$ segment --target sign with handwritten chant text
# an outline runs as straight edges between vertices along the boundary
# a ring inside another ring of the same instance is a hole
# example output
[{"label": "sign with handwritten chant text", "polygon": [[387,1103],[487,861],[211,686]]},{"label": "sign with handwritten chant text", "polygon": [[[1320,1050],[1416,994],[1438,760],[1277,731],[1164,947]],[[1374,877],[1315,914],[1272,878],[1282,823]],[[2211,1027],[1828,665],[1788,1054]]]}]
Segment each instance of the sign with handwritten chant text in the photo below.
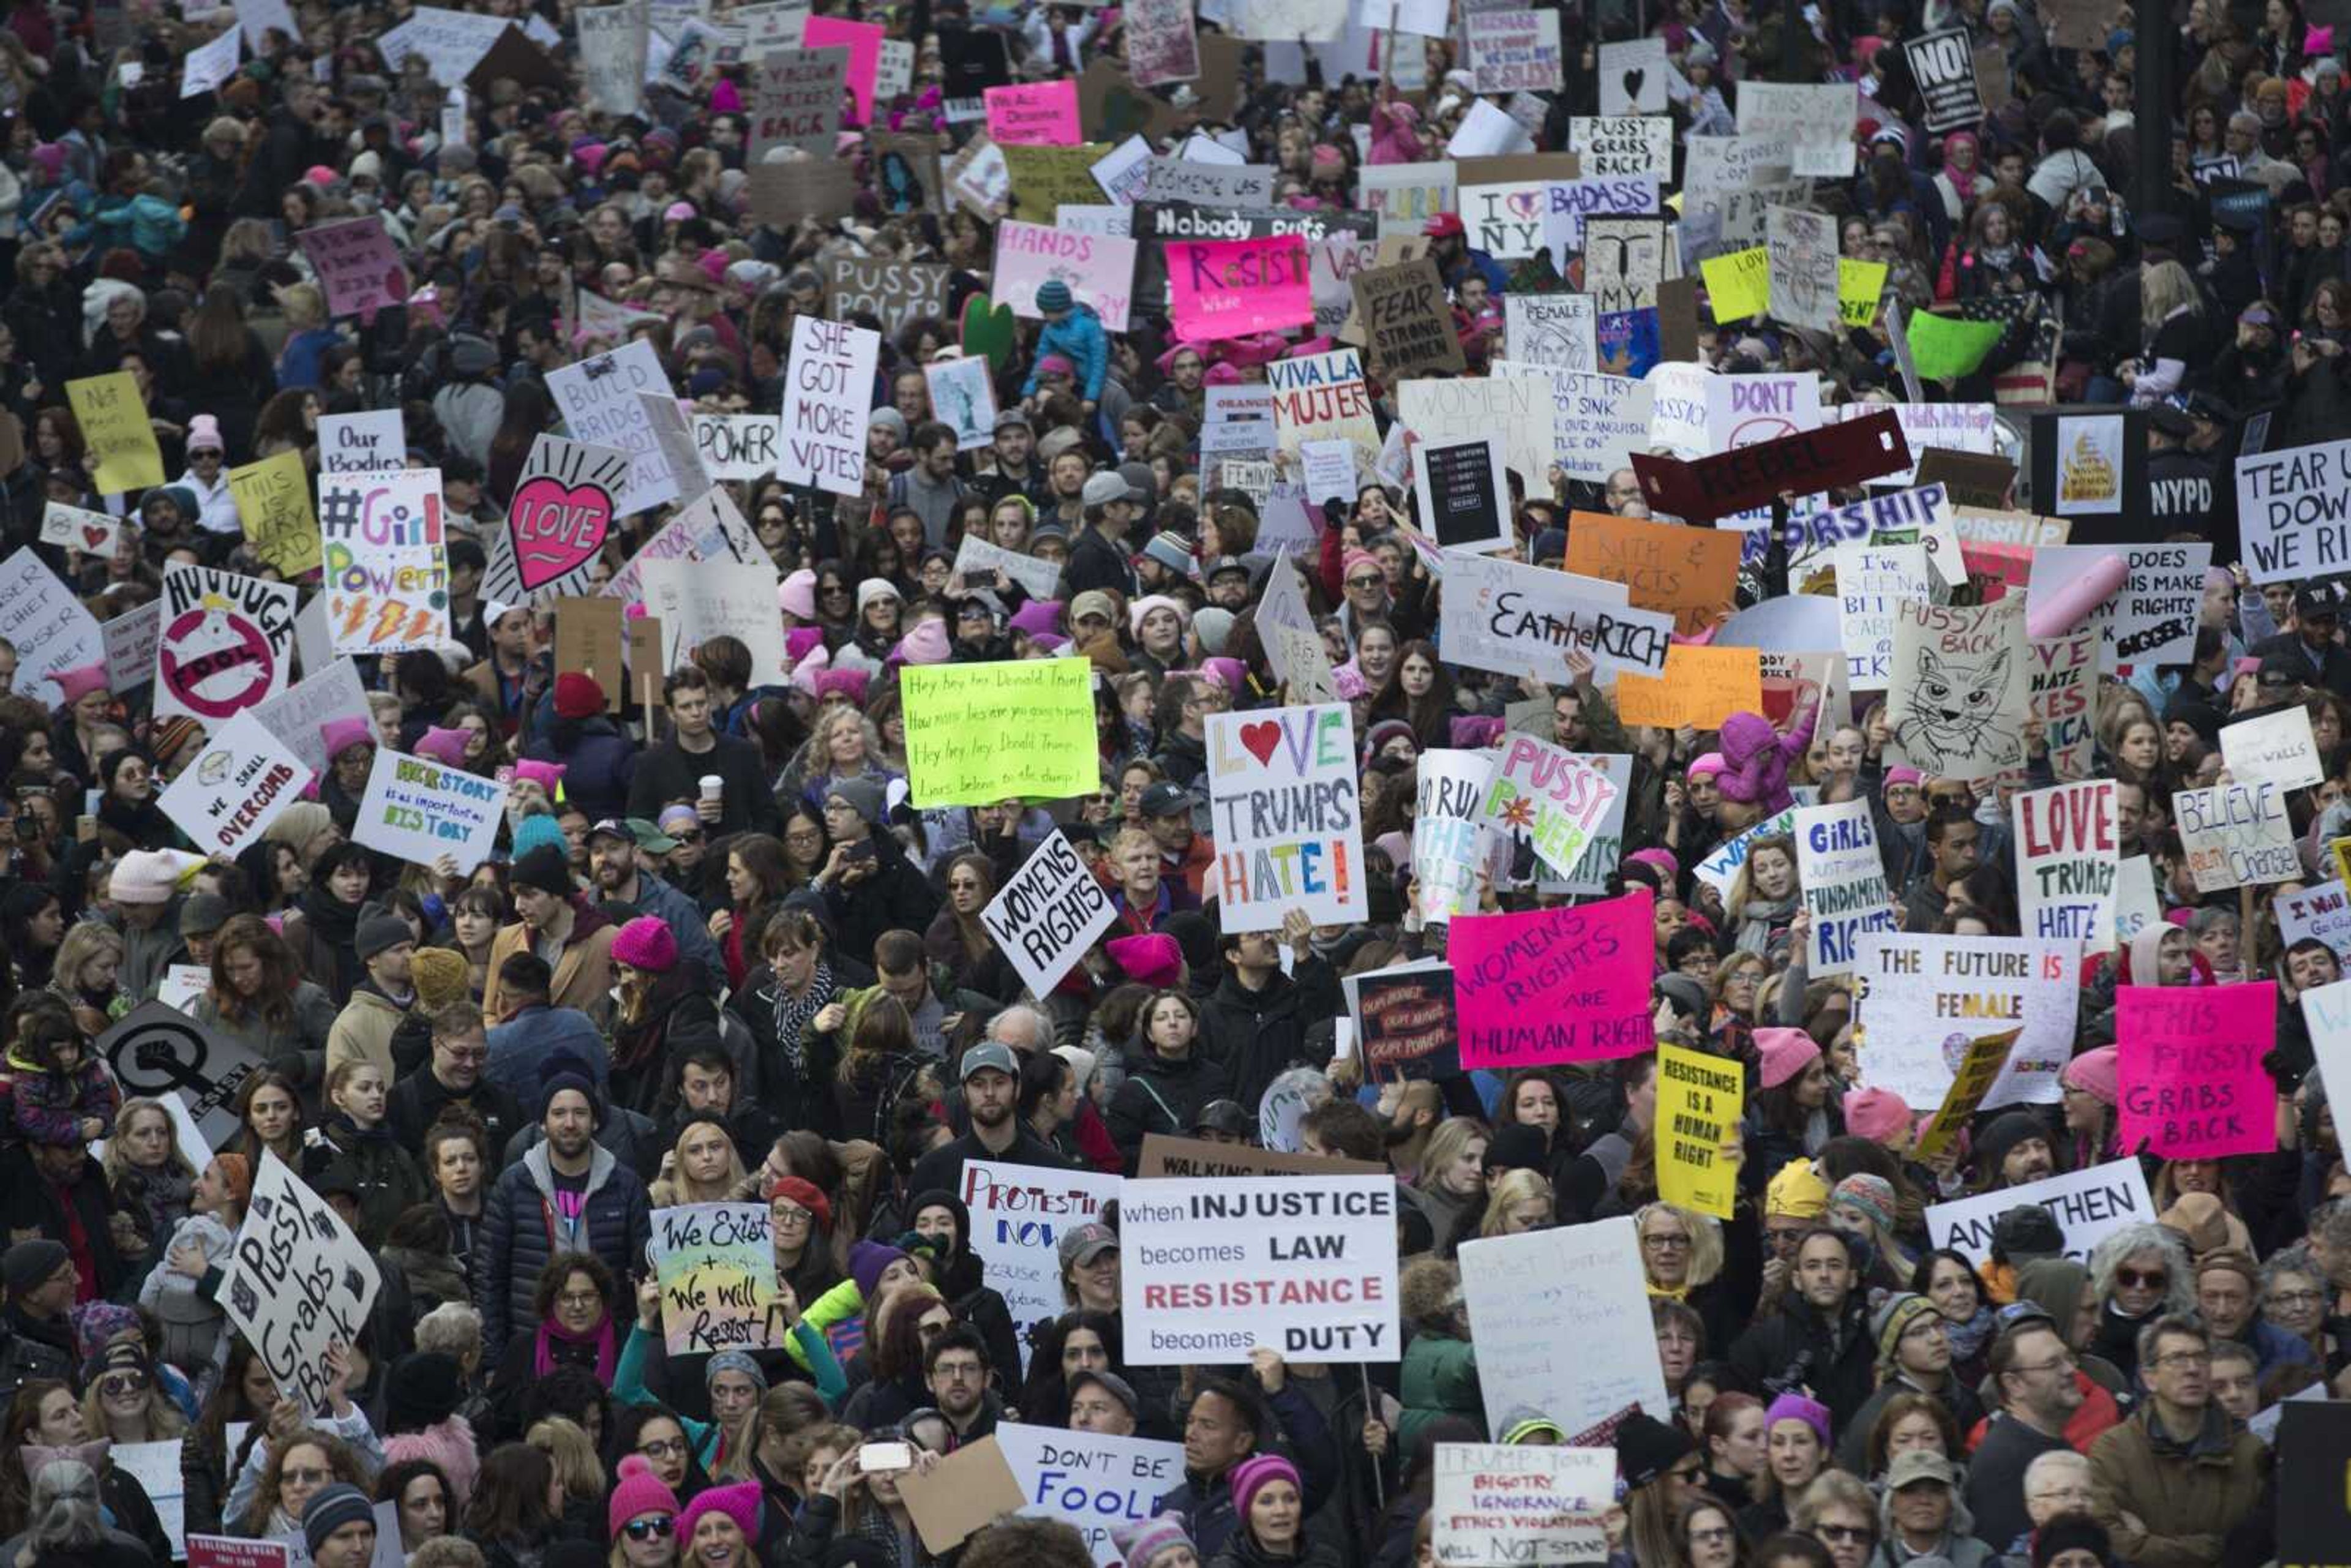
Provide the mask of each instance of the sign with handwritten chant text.
[{"label": "sign with handwritten chant text", "polygon": [[2273,1153],[2276,1147],[2278,1087],[2262,1061],[2275,1048],[2276,985],[2263,982],[2206,988],[2120,987],[2116,995],[2119,1077],[2118,1136],[2126,1154],[2150,1153],[2166,1159],[2217,1159],[2235,1155]]},{"label": "sign with handwritten chant text", "polygon": [[357,1343],[381,1284],[375,1261],[327,1201],[313,1192],[272,1152],[266,1151],[216,1297],[233,1326],[252,1345],[277,1388],[310,1416],[329,1414],[329,1352]]},{"label": "sign with handwritten chant text", "polygon": [[653,1214],[650,1252],[661,1294],[665,1349],[671,1356],[773,1348],[781,1339],[770,1215],[766,1204],[710,1203],[656,1209]]}]

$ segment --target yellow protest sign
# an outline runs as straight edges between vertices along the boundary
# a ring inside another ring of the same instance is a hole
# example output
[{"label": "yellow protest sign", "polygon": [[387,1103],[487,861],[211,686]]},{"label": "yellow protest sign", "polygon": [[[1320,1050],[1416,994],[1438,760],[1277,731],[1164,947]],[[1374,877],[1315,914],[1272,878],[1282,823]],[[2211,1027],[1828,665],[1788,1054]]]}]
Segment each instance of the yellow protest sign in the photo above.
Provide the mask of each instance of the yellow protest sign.
[{"label": "yellow protest sign", "polygon": [[1839,307],[1842,324],[1851,327],[1867,327],[1876,318],[1888,269],[1886,263],[1839,258]]},{"label": "yellow protest sign", "polygon": [[101,495],[114,495],[166,484],[162,455],[132,372],[123,371],[67,382],[69,402],[89,452],[98,458],[93,483]]},{"label": "yellow protest sign", "polygon": [[1918,1138],[1916,1152],[1919,1159],[1931,1159],[1944,1151],[1973,1115],[2004,1068],[2011,1047],[2023,1031],[2018,1028],[1972,1040],[1933,1120]]},{"label": "yellow protest sign", "polygon": [[2330,847],[2337,871],[2337,880],[2351,886],[2351,836],[2331,840]]},{"label": "yellow protest sign", "polygon": [[229,472],[227,477],[244,532],[260,559],[287,579],[319,569],[322,563],[320,534],[311,501],[310,477],[299,450],[287,450]]},{"label": "yellow protest sign", "polygon": [[1056,799],[1089,794],[1102,787],[1089,660],[1056,659],[906,667],[901,674],[912,802],[917,807],[987,804],[1011,798]]},{"label": "yellow protest sign", "polygon": [[1091,142],[1073,146],[1000,144],[1019,219],[1051,226],[1061,204],[1092,204],[1106,200],[1092,174],[1092,167],[1113,150],[1110,144]]},{"label": "yellow protest sign", "polygon": [[1739,1166],[1726,1146],[1735,1142],[1743,1110],[1745,1071],[1739,1061],[1659,1041],[1656,1113],[1656,1166],[1660,1197],[1667,1202],[1726,1220],[1731,1218],[1737,1194]]},{"label": "yellow protest sign", "polygon": [[1615,702],[1623,723],[1672,727],[1717,728],[1734,712],[1762,713],[1762,696],[1759,651],[1751,648],[1677,644],[1669,648],[1663,674],[1654,677],[1622,673],[1618,677]]},{"label": "yellow protest sign", "polygon": [[1768,249],[1760,246],[1702,259],[1699,265],[1714,319],[1719,323],[1728,323],[1762,315],[1768,307]]}]

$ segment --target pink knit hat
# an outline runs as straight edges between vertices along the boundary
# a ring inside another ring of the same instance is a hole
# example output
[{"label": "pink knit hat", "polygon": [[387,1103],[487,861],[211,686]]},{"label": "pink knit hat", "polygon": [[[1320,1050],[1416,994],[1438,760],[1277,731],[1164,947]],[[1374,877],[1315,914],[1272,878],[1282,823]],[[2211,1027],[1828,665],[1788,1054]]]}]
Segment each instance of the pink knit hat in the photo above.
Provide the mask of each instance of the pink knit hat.
[{"label": "pink knit hat", "polygon": [[748,1541],[757,1538],[762,1490],[756,1480],[731,1485],[707,1488],[688,1503],[678,1518],[678,1540],[690,1542],[700,1520],[708,1513],[720,1513],[734,1521]]},{"label": "pink knit hat", "polygon": [[2073,1059],[2063,1071],[2060,1080],[2064,1086],[2088,1093],[2106,1106],[2113,1107],[2118,1105],[2118,1047],[2107,1046],[2086,1051]]},{"label": "pink knit hat", "polygon": [[925,620],[905,635],[893,651],[892,657],[906,664],[920,665],[943,664],[952,657],[952,646],[945,624],[935,620]]},{"label": "pink knit hat", "polygon": [[59,688],[65,703],[70,705],[92,692],[110,690],[106,662],[101,660],[89,664],[53,671],[47,678]]},{"label": "pink knit hat", "polygon": [[1917,786],[1923,784],[1923,775],[1916,768],[1905,766],[1895,766],[1887,768],[1885,777],[1885,785],[1889,788],[1899,785]]},{"label": "pink knit hat", "polygon": [[656,974],[665,974],[675,966],[679,956],[676,939],[665,922],[652,916],[639,916],[623,925],[614,937],[610,950],[612,960],[634,968]]},{"label": "pink knit hat", "polygon": [[465,759],[465,751],[470,738],[469,733],[461,727],[430,727],[414,745],[414,754],[439,761],[451,768],[462,767]]},{"label": "pink knit hat", "polygon": [[225,446],[217,418],[208,413],[191,415],[183,449],[192,455],[199,450],[209,450],[225,454]]},{"label": "pink knit hat", "polygon": [[1693,780],[1702,775],[1718,777],[1725,771],[1727,765],[1720,752],[1711,752],[1698,756],[1687,764],[1686,770],[1686,779]]},{"label": "pink knit hat", "polygon": [[1238,1516],[1247,1520],[1255,1493],[1270,1481],[1282,1479],[1303,1494],[1299,1472],[1290,1460],[1277,1454],[1256,1454],[1233,1466],[1228,1478],[1229,1490]]},{"label": "pink knit hat", "polygon": [[822,647],[823,629],[813,625],[790,628],[786,633],[786,652],[788,657],[795,662],[795,666],[812,651]]},{"label": "pink knit hat", "polygon": [[527,759],[517,761],[514,766],[515,777],[539,784],[551,796],[556,792],[567,769],[566,765]]},{"label": "pink knit hat", "polygon": [[1842,1104],[1847,1132],[1876,1143],[1886,1143],[1911,1123],[1913,1113],[1900,1096],[1886,1089],[1872,1087],[1848,1091]]},{"label": "pink knit hat", "polygon": [[620,1478],[612,1491],[608,1507],[608,1533],[616,1542],[627,1522],[644,1514],[657,1513],[675,1516],[681,1508],[673,1491],[652,1473],[649,1462],[639,1455],[632,1454],[623,1458],[619,1468]]},{"label": "pink knit hat", "polygon": [[1679,868],[1677,858],[1668,850],[1661,847],[1650,847],[1634,852],[1625,857],[1626,863],[1649,865],[1663,873],[1669,884],[1678,881]]},{"label": "pink knit hat", "polygon": [[789,575],[778,584],[778,609],[803,621],[813,621],[817,614],[815,600],[816,574],[812,570],[803,569]]},{"label": "pink knit hat", "polygon": [[331,761],[351,747],[359,745],[373,746],[376,733],[367,720],[346,716],[330,720],[319,727],[328,758]]},{"label": "pink knit hat", "polygon": [[869,673],[862,669],[842,668],[829,668],[819,673],[815,679],[815,695],[820,701],[837,694],[843,695],[854,706],[862,706],[870,683]]},{"label": "pink knit hat", "polygon": [[1177,984],[1182,973],[1182,951],[1175,937],[1161,932],[1117,937],[1105,944],[1105,950],[1116,965],[1136,982],[1157,988]]},{"label": "pink knit hat", "polygon": [[1774,1088],[1794,1078],[1813,1061],[1822,1055],[1818,1044],[1804,1030],[1791,1028],[1764,1028],[1754,1030],[1754,1038],[1761,1060],[1761,1082],[1763,1088]]}]

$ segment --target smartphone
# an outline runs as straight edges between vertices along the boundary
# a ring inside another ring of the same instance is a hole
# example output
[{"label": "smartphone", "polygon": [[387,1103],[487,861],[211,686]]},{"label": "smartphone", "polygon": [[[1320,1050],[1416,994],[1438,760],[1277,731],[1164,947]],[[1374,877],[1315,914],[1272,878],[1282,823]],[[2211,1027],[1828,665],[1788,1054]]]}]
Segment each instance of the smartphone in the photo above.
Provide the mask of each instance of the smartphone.
[{"label": "smartphone", "polygon": [[876,858],[878,852],[873,842],[869,839],[856,842],[849,847],[848,857],[852,862],[871,862]]},{"label": "smartphone", "polygon": [[862,1473],[905,1471],[913,1468],[912,1450],[910,1444],[901,1441],[869,1443],[862,1445],[859,1450],[859,1468]]}]

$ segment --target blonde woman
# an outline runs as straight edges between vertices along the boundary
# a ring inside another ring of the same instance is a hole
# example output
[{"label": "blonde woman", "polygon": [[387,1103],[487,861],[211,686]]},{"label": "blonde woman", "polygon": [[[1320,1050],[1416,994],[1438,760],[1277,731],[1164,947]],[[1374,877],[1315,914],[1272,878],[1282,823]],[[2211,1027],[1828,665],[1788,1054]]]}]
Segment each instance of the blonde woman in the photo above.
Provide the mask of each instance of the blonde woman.
[{"label": "blonde woman", "polygon": [[1474,1118],[1454,1117],[1443,1122],[1430,1136],[1415,1186],[1440,1249],[1482,1188],[1484,1181],[1482,1164],[1489,1135],[1487,1125]]},{"label": "blonde woman", "polygon": [[184,1437],[190,1427],[181,1408],[163,1390],[142,1345],[126,1341],[108,1345],[101,1354],[98,1374],[90,1378],[83,1400],[84,1431],[92,1437],[105,1437],[115,1444],[173,1441]]},{"label": "blonde woman", "polygon": [[110,1192],[114,1196],[118,1208],[144,1239],[167,1235],[189,1211],[197,1172],[177,1145],[175,1124],[161,1100],[138,1096],[125,1101],[117,1114],[101,1164]]},{"label": "blonde woman", "polygon": [[606,1492],[605,1477],[594,1446],[580,1425],[563,1416],[548,1416],[530,1426],[524,1440],[531,1447],[548,1454],[564,1497],[564,1514],[591,1521]]},{"label": "blonde woman", "polygon": [[48,989],[67,1002],[73,1011],[75,1023],[87,1039],[94,1040],[110,1026],[110,1005],[118,992],[117,977],[126,948],[122,936],[111,927],[95,921],[84,921],[69,926],[57,952]]},{"label": "blonde woman", "polygon": [[2187,269],[2178,261],[2168,260],[2142,267],[2140,282],[2143,352],[2137,360],[2125,363],[2116,373],[2131,392],[2132,404],[2145,408],[2169,396],[2180,384],[2189,363],[2196,357],[2200,330],[2201,298]]},{"label": "blonde woman", "polygon": [[275,294],[288,328],[288,337],[277,362],[279,391],[298,389],[317,390],[324,384],[324,355],[340,340],[329,319],[325,297],[318,284],[303,283],[281,286]]},{"label": "blonde woman", "polygon": [[1552,1184],[1541,1173],[1527,1169],[1508,1169],[1494,1177],[1489,1188],[1487,1207],[1479,1231],[1480,1238],[1508,1236],[1550,1228],[1556,1223],[1556,1200]]},{"label": "blonde woman", "polygon": [[746,1201],[750,1196],[752,1186],[724,1122],[715,1114],[695,1114],[685,1122],[672,1150],[664,1156],[659,1176],[649,1190],[653,1208],[661,1208],[696,1204]]}]

